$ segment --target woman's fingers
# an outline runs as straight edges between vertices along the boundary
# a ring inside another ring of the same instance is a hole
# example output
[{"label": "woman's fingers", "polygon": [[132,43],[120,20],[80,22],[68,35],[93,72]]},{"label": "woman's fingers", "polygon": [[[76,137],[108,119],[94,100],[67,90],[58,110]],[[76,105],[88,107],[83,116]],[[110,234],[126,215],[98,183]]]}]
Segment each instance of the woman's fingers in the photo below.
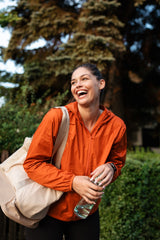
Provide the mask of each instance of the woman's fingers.
[{"label": "woman's fingers", "polygon": [[100,166],[95,169],[91,174],[92,178],[91,176],[91,181],[95,182],[97,184],[98,182],[99,186],[107,187],[105,186],[109,185],[112,180],[114,174],[114,170],[113,169],[110,165],[111,164],[104,164]]},{"label": "woman's fingers", "polygon": [[96,200],[102,197],[104,189],[107,185],[109,185],[112,180],[114,173],[114,171],[112,167],[107,163],[108,164],[104,164],[96,168],[91,174],[91,178],[90,178],[86,176],[75,176],[73,180],[73,184],[72,187],[75,192],[76,192],[88,202],[88,203],[93,204],[94,204]]},{"label": "woman's fingers", "polygon": [[103,194],[103,187],[95,185],[94,183],[90,181],[89,177],[83,176],[75,176],[74,180],[73,178],[73,183],[72,187],[74,191],[75,191],[85,199],[87,199],[87,203],[88,201],[92,201],[92,203],[99,198],[101,198]]},{"label": "woman's fingers", "polygon": [[95,204],[98,199],[102,198],[102,196],[104,192],[102,192],[97,194],[93,193],[89,193],[82,197],[87,201],[85,202],[88,202],[90,204]]},{"label": "woman's fingers", "polygon": [[105,187],[111,183],[113,176],[112,172],[111,174],[110,172],[100,183],[100,187],[101,186]]}]

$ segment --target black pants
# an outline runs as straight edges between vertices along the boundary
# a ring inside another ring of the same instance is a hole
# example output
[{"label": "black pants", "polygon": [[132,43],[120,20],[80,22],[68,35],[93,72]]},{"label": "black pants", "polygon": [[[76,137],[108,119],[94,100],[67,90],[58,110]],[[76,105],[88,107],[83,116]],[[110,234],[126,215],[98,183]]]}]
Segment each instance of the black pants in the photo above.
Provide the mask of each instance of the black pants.
[{"label": "black pants", "polygon": [[66,222],[55,219],[49,216],[47,216],[40,222],[38,227],[36,229],[32,229],[26,228],[25,231],[26,240],[61,240],[63,239],[63,235],[65,235],[65,240],[99,240],[99,214],[97,210],[96,212],[88,217],[88,218],[76,221],[74,221]]}]

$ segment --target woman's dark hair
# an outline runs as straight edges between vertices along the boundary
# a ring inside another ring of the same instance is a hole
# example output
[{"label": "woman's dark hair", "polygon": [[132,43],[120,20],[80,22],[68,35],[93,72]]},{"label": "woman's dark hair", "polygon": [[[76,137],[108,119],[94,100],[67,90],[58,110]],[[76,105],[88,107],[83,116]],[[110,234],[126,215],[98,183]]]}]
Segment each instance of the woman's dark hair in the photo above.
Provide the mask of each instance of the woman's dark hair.
[{"label": "woman's dark hair", "polygon": [[87,69],[95,76],[96,76],[97,80],[99,80],[103,78],[101,73],[97,67],[96,65],[89,63],[85,63],[83,64],[82,64],[76,67],[72,73],[77,69],[81,67],[83,67]]}]

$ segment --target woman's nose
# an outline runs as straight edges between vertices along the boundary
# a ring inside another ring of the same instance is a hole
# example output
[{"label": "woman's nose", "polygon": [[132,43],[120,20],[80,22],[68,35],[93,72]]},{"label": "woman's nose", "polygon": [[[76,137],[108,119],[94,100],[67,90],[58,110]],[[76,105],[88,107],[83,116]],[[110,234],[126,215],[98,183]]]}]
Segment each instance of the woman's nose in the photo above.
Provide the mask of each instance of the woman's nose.
[{"label": "woman's nose", "polygon": [[82,81],[80,80],[78,80],[76,84],[76,87],[78,87],[82,86]]}]

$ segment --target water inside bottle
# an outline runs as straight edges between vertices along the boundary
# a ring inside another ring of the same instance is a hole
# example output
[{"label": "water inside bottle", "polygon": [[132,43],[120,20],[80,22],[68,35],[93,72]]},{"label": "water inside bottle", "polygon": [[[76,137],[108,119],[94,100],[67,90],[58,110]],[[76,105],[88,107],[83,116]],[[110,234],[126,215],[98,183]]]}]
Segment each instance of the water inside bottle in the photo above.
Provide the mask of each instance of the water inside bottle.
[{"label": "water inside bottle", "polygon": [[[75,214],[82,219],[88,218],[87,217],[91,211],[94,205],[95,204],[89,204],[82,198],[76,206],[75,205],[74,212]],[[94,184],[99,185],[100,182],[99,181],[98,183],[94,181],[98,179],[97,178],[102,174],[100,174],[96,179],[92,181]]]},{"label": "water inside bottle", "polygon": [[74,209],[74,213],[79,217],[83,219],[85,219],[89,214],[94,205],[95,204],[87,204],[87,203],[84,205],[77,205]]}]

